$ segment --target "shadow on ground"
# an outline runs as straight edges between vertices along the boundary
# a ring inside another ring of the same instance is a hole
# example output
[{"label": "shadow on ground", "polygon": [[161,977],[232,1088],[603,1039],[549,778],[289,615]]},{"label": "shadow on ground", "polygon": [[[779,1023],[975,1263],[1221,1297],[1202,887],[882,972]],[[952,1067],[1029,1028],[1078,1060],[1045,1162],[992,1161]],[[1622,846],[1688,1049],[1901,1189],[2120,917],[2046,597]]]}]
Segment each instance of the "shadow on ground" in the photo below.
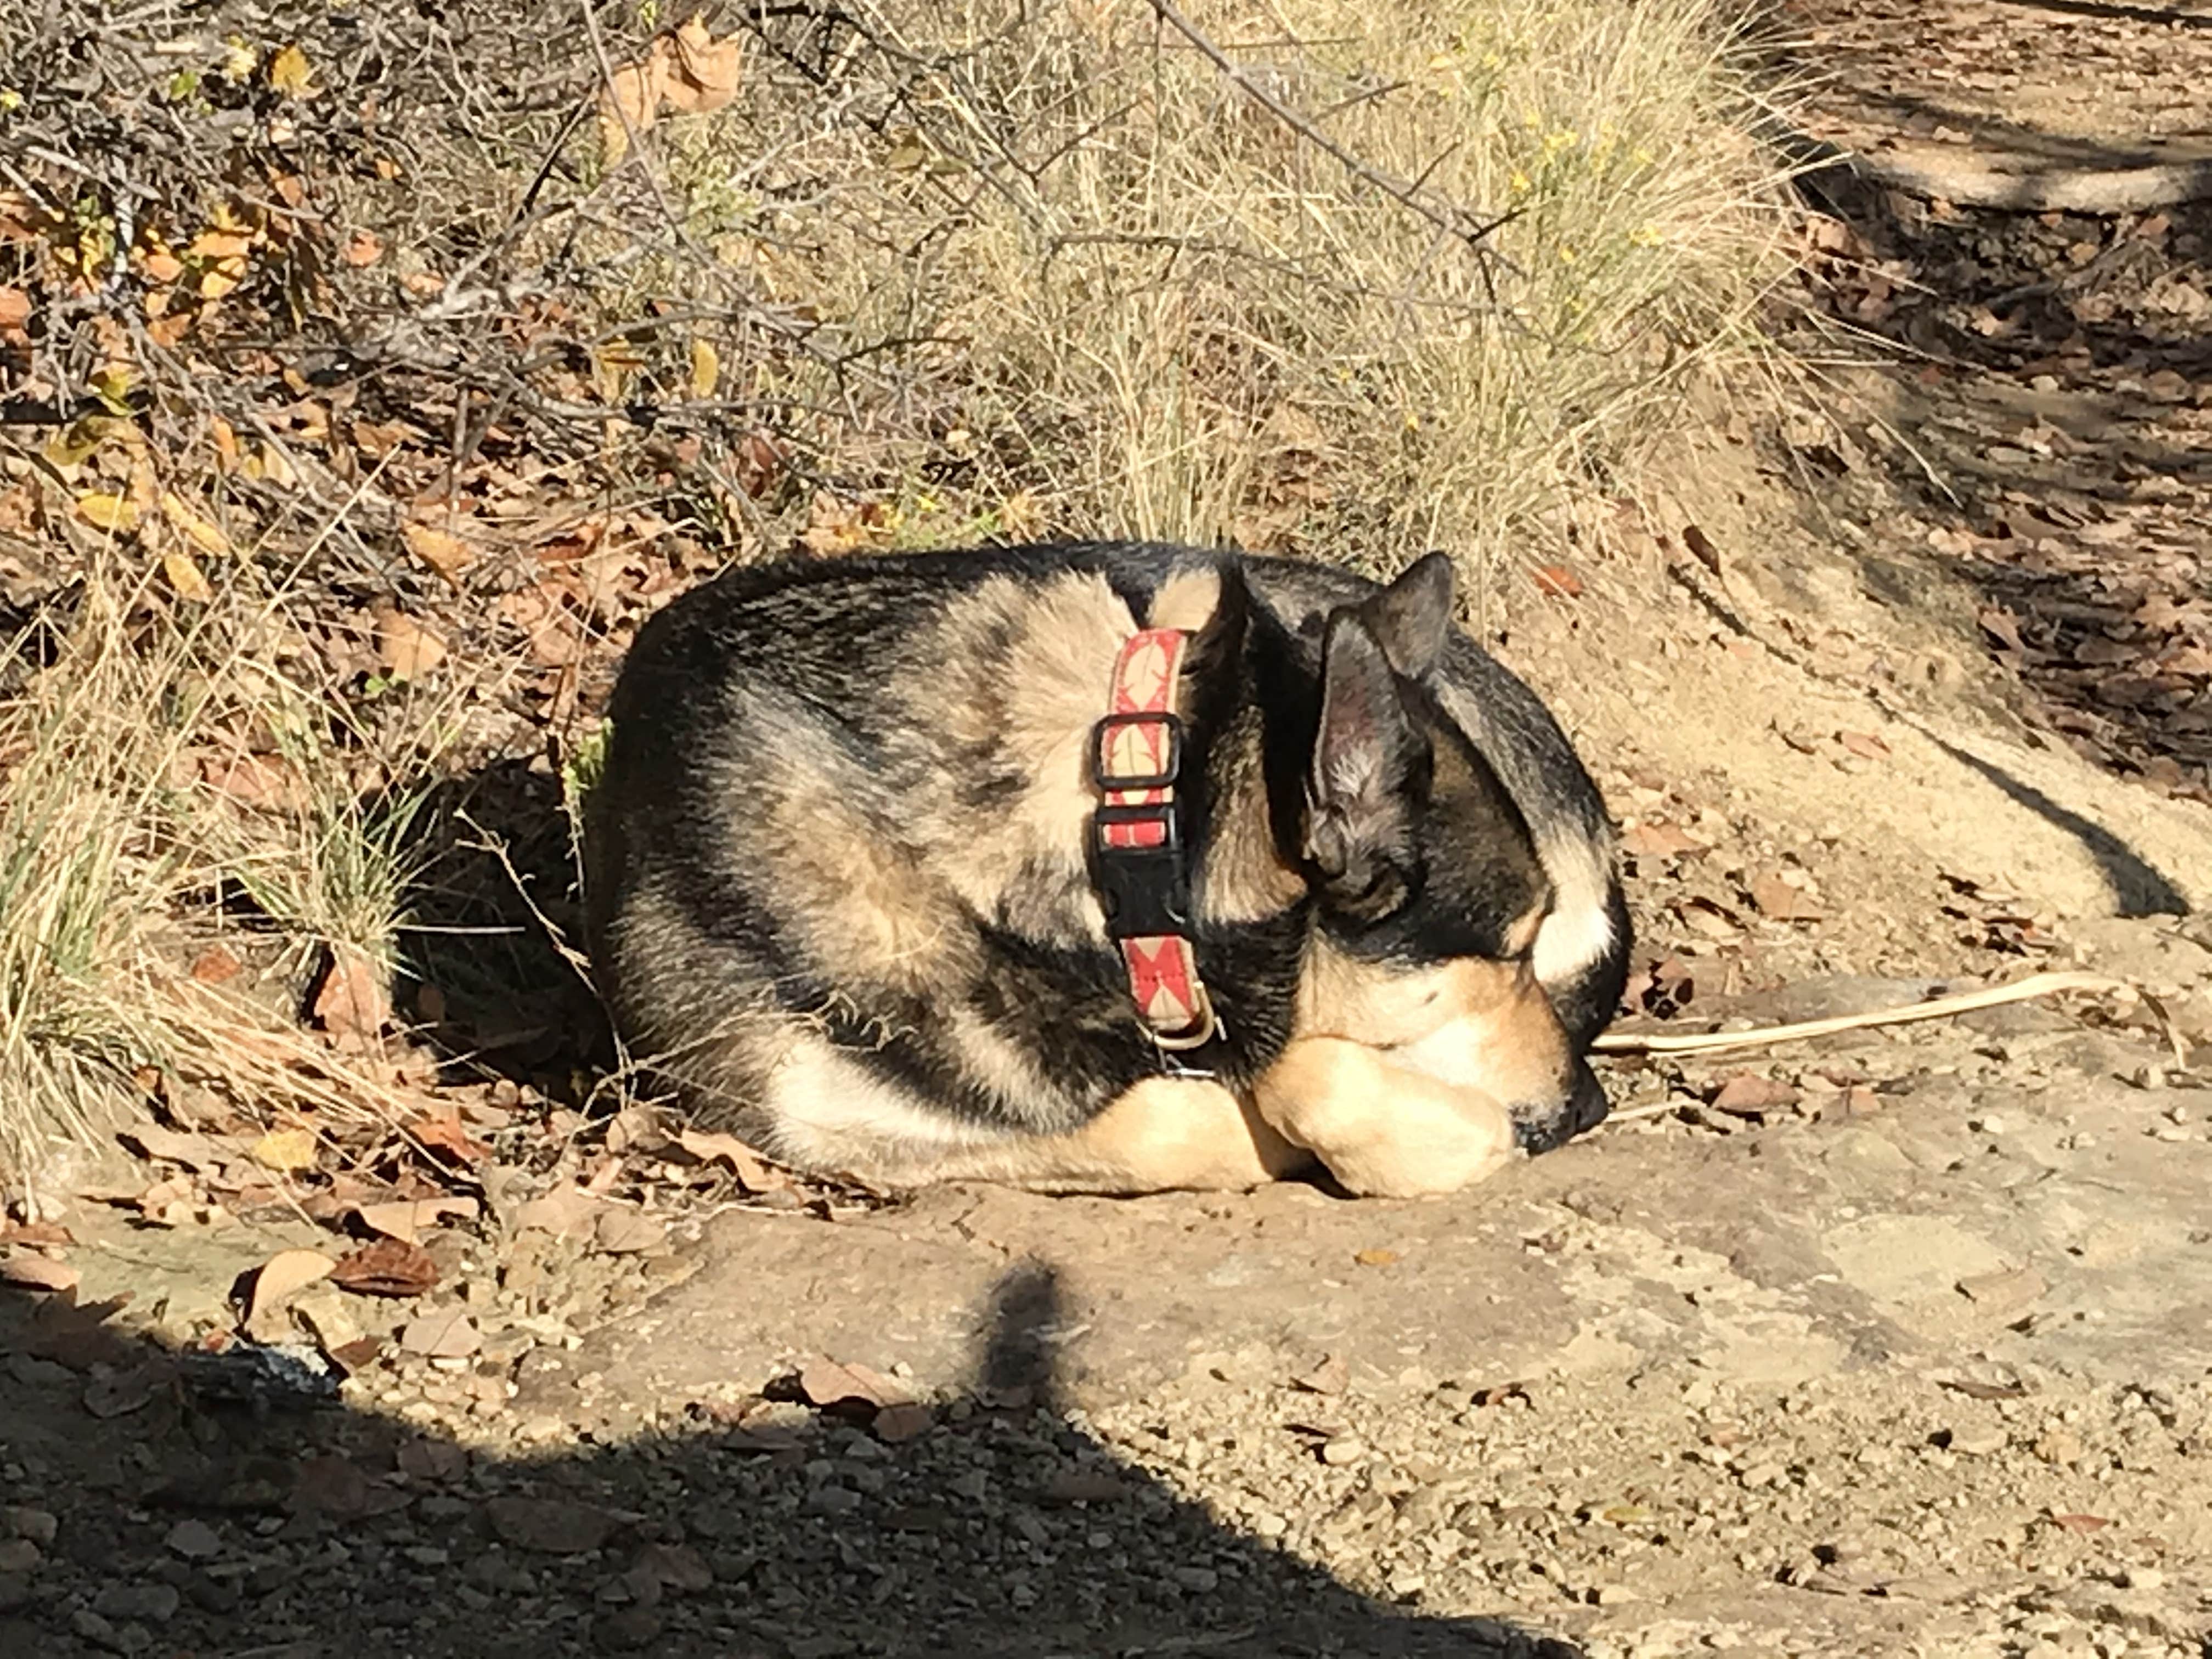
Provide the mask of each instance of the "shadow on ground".
[{"label": "shadow on ground", "polygon": [[19,1545],[0,1575],[0,1653],[58,1659],[103,1652],[216,1653],[260,1659],[489,1659],[622,1651],[786,1659],[854,1655],[1425,1655],[1577,1659],[1577,1647],[1498,1621],[1424,1619],[1370,1601],[1121,1464],[1073,1423],[1055,1398],[1049,1335],[1060,1314],[1052,1273],[1015,1268],[979,1323],[975,1391],[929,1431],[897,1444],[799,1407],[760,1407],[741,1426],[690,1419],[632,1442],[493,1457],[344,1409],[238,1396],[246,1368],[140,1349],[100,1328],[101,1310],[0,1305],[0,1497],[19,1535],[44,1539],[41,1510],[56,1522],[29,1566]]}]

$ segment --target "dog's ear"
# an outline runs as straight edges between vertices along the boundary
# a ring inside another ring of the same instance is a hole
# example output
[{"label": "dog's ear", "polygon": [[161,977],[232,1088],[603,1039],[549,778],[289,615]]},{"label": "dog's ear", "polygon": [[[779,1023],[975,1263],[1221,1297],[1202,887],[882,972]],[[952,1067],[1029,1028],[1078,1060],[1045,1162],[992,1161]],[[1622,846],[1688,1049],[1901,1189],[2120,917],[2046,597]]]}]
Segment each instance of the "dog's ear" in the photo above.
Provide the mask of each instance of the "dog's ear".
[{"label": "dog's ear", "polygon": [[1377,921],[1401,908],[1409,893],[1415,867],[1412,817],[1415,795],[1425,782],[1431,754],[1407,714],[1390,659],[1368,619],[1347,607],[1331,614],[1325,632],[1321,711],[1306,782],[1305,856],[1320,876],[1322,896],[1334,908],[1362,920]]},{"label": "dog's ear", "polygon": [[1416,680],[1429,673],[1441,656],[1454,611],[1454,567],[1449,555],[1432,550],[1407,569],[1389,586],[1362,604],[1359,609],[1397,673]]}]

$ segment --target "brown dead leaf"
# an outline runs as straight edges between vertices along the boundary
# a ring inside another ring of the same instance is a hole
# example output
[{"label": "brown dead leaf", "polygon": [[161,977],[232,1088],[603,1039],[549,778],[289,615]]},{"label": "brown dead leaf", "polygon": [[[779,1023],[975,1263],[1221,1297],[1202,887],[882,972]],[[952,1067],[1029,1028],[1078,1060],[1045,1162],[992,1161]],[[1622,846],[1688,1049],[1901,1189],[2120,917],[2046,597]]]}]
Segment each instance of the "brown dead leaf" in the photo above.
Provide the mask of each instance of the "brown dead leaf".
[{"label": "brown dead leaf", "polygon": [[1752,1115],[1795,1103],[1800,1092],[1794,1085],[1763,1075],[1746,1073],[1729,1077],[1711,1097],[1710,1104],[1717,1110],[1741,1115]]},{"label": "brown dead leaf", "polygon": [[282,1333],[268,1328],[269,1316],[279,1310],[293,1295],[329,1277],[337,1263],[332,1258],[316,1249],[295,1249],[277,1252],[255,1273],[249,1294],[245,1324],[249,1334],[264,1341],[275,1340]]},{"label": "brown dead leaf", "polygon": [[410,521],[402,525],[401,536],[409,550],[457,590],[460,586],[460,574],[474,562],[475,551],[459,537],[429,526]]},{"label": "brown dead leaf", "polygon": [[341,258],[347,265],[361,268],[374,264],[384,254],[384,243],[374,232],[363,228],[352,232],[341,251]]},{"label": "brown dead leaf", "polygon": [[434,1310],[409,1322],[400,1334],[403,1352],[427,1358],[460,1358],[474,1354],[482,1345],[482,1333],[465,1309],[458,1306]]},{"label": "brown dead leaf", "polygon": [[119,1138],[135,1147],[148,1158],[180,1164],[191,1170],[214,1170],[236,1154],[237,1140],[219,1143],[204,1135],[168,1130],[154,1125],[142,1125],[119,1132]]},{"label": "brown dead leaf", "polygon": [[702,1164],[724,1163],[731,1169],[740,1186],[755,1194],[790,1187],[790,1175],[765,1163],[755,1150],[736,1137],[726,1133],[684,1129],[679,1132],[676,1141],[684,1152]]},{"label": "brown dead leaf", "polygon": [[896,1379],[862,1364],[836,1362],[826,1358],[816,1358],[803,1366],[799,1377],[799,1390],[809,1403],[822,1410],[857,1402],[877,1409],[914,1403],[913,1393]]},{"label": "brown dead leaf", "polygon": [[1531,574],[1539,592],[1548,597],[1571,599],[1581,598],[1584,591],[1583,584],[1570,568],[1562,563],[1535,567]]},{"label": "brown dead leaf", "polygon": [[419,1296],[435,1287],[441,1276],[435,1261],[419,1246],[386,1237],[339,1259],[328,1278],[338,1287],[357,1294],[403,1297]]},{"label": "brown dead leaf", "polygon": [[742,46],[735,36],[714,41],[700,15],[696,14],[673,33],[673,72],[664,87],[665,101],[681,112],[708,112],[724,107],[735,97],[742,76]]},{"label": "brown dead leaf", "polygon": [[195,510],[174,492],[164,491],[160,497],[161,508],[167,521],[208,556],[220,558],[228,556],[233,550],[229,540],[220,526]]},{"label": "brown dead leaf", "polygon": [[0,1246],[11,1245],[61,1248],[74,1244],[76,1241],[68,1227],[57,1222],[0,1220]]},{"label": "brown dead leaf", "polygon": [[226,983],[241,972],[244,965],[235,954],[221,944],[215,944],[204,950],[194,961],[190,970],[191,978],[199,983],[213,985]]},{"label": "brown dead leaf", "polygon": [[2087,1535],[2101,1531],[2112,1524],[2110,1519],[2085,1513],[2052,1513],[2049,1517],[2051,1524],[2067,1532],[2081,1535]]},{"label": "brown dead leaf", "polygon": [[1620,844],[1626,851],[1640,857],[1670,858],[1707,850],[1706,844],[1677,826],[1662,823],[1652,822],[1631,824],[1621,833]]},{"label": "brown dead leaf", "polygon": [[656,120],[672,70],[673,48],[665,36],[655,40],[642,60],[615,69],[600,96],[597,116],[605,169],[611,173],[627,155],[634,136],[642,136]]},{"label": "brown dead leaf", "polygon": [[1307,1373],[1291,1378],[1291,1387],[1316,1395],[1331,1395],[1343,1393],[1349,1385],[1349,1365],[1340,1355],[1329,1354],[1320,1360]]},{"label": "brown dead leaf", "polygon": [[403,1132],[428,1151],[447,1156],[461,1164],[474,1165],[492,1157],[492,1148],[469,1135],[460,1121],[457,1109],[415,1119],[403,1127]]},{"label": "brown dead leaf", "polygon": [[440,1226],[448,1219],[465,1221],[475,1219],[480,1211],[477,1200],[468,1197],[434,1198],[367,1204],[356,1206],[354,1212],[364,1226],[382,1236],[411,1244],[416,1243],[421,1233]]},{"label": "brown dead leaf", "polygon": [[0,287],[0,331],[14,331],[21,329],[27,322],[31,314],[31,301],[28,295],[21,289],[10,287]]},{"label": "brown dead leaf", "polygon": [[448,653],[446,642],[436,631],[407,614],[395,610],[382,613],[376,621],[376,644],[379,661],[389,678],[403,682],[420,679],[443,661]]},{"label": "brown dead leaf", "polygon": [[307,785],[295,767],[281,756],[240,754],[202,757],[198,763],[199,775],[205,784],[243,805],[259,809],[296,810],[305,805],[307,799]]},{"label": "brown dead leaf", "polygon": [[377,963],[357,946],[342,943],[333,945],[321,981],[310,1003],[310,1013],[317,1025],[337,1042],[364,1043],[374,1042],[391,1018],[391,1006],[383,972]]},{"label": "brown dead leaf", "polygon": [[1840,730],[1837,734],[1838,743],[1850,752],[1863,758],[1876,759],[1887,757],[1892,752],[1886,742],[1876,734]]},{"label": "brown dead leaf", "polygon": [[564,1185],[520,1206],[514,1214],[514,1227],[519,1231],[538,1231],[559,1236],[579,1236],[594,1228],[604,1201],[573,1185]]},{"label": "brown dead leaf", "polygon": [[656,1250],[667,1241],[667,1225],[662,1219],[625,1207],[608,1207],[601,1212],[594,1230],[594,1244],[599,1250],[608,1255],[639,1255]]},{"label": "brown dead leaf", "polygon": [[934,1426],[934,1413],[925,1405],[909,1402],[890,1405],[878,1410],[869,1426],[875,1436],[889,1443],[902,1443],[918,1437]]},{"label": "brown dead leaf", "polygon": [[61,1261],[34,1253],[15,1252],[0,1259],[0,1284],[15,1289],[47,1293],[62,1293],[74,1290],[80,1280],[77,1270]]},{"label": "brown dead leaf", "polygon": [[92,1376],[81,1399],[87,1413],[104,1422],[136,1413],[149,1405],[163,1387],[174,1380],[174,1368],[166,1362],[150,1361],[136,1367]]},{"label": "brown dead leaf", "polygon": [[1820,921],[1823,914],[1817,901],[1809,893],[1773,873],[1755,878],[1749,887],[1753,902],[1763,915],[1772,920],[1789,921]]},{"label": "brown dead leaf", "polygon": [[1719,550],[1700,526],[1692,524],[1684,526],[1681,534],[1684,544],[1696,559],[1716,577],[1723,574],[1723,562]]}]

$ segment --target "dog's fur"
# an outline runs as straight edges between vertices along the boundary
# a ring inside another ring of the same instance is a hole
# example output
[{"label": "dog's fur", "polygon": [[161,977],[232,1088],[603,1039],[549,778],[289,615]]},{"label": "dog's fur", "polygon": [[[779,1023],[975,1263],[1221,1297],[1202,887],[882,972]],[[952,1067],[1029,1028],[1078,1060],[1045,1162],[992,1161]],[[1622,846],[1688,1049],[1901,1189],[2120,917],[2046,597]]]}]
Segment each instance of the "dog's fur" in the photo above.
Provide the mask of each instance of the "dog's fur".
[{"label": "dog's fur", "polygon": [[[1331,568],[1244,555],[1118,543],[791,563],[736,570],[672,603],[642,629],[615,693],[607,762],[586,819],[590,945],[617,1030],[634,1055],[676,1083],[696,1119],[731,1127],[781,1161],[897,1185],[978,1177],[1060,1191],[1248,1187],[1320,1164],[1355,1193],[1449,1191],[1595,1123],[1606,1103],[1582,1055],[1616,1006],[1629,938],[1603,803],[1559,726],[1528,688],[1452,626],[1449,563],[1432,555],[1387,589]],[[1181,793],[1194,867],[1196,957],[1224,1027],[1203,1078],[1173,1073],[1138,1018],[1085,860],[1097,789],[1091,741],[1123,641],[1144,626],[1194,629],[1179,701],[1188,731]]]}]

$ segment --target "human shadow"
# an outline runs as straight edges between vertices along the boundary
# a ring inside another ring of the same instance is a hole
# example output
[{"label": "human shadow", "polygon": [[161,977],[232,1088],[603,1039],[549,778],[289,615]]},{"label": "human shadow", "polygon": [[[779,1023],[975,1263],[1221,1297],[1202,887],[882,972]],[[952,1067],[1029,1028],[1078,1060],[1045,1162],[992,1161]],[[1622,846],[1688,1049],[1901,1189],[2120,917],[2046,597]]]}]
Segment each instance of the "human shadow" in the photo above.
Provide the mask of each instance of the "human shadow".
[{"label": "human shadow", "polygon": [[[1510,1659],[1581,1659],[1577,1645],[1506,1619],[1432,1617],[1376,1601],[1283,1550],[1234,1530],[1095,1439],[1058,1398],[1052,1354],[1061,1298],[1049,1267],[1011,1269],[985,1316],[973,1391],[889,1433],[885,1419],[755,1403],[748,1410],[663,1401],[657,1428],[633,1441],[496,1450],[269,1387],[268,1350],[235,1358],[159,1352],[112,1333],[100,1310],[0,1304],[0,1653],[55,1659],[143,1650],[257,1659],[536,1659],[623,1650],[688,1659],[836,1659],[844,1655],[1091,1657],[1196,1652],[1250,1659],[1328,1654]],[[454,1386],[505,1380],[502,1364],[480,1358],[441,1373]]]}]

